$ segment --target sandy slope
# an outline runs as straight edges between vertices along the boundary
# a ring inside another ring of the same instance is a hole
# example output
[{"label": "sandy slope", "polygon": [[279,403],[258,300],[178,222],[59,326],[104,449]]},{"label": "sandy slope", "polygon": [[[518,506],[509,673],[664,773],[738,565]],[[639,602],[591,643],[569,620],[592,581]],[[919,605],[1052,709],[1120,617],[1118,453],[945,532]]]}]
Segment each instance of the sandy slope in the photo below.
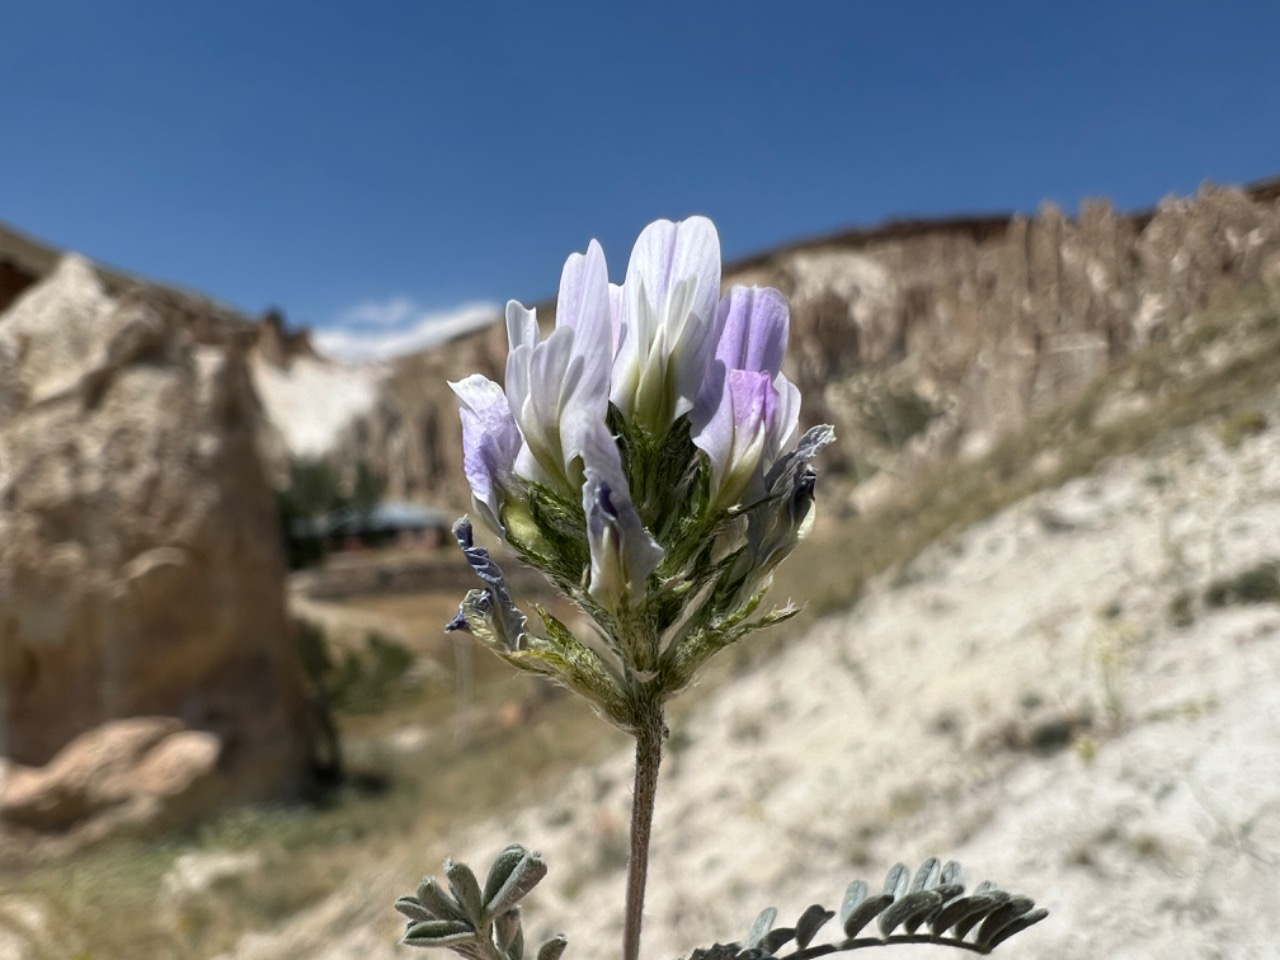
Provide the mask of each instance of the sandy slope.
[{"label": "sandy slope", "polygon": [[[833,906],[853,876],[877,882],[891,863],[935,854],[965,863],[970,883],[989,877],[1050,907],[1050,920],[1000,950],[1009,958],[1280,957],[1280,604],[1207,609],[1197,602],[1190,625],[1173,624],[1169,604],[1181,590],[1200,594],[1210,581],[1280,555],[1280,408],[1267,411],[1272,428],[1228,451],[1210,426],[1169,438],[1147,454],[1110,462],[1094,474],[1023,502],[919,557],[908,569],[875,585],[855,609],[821,622],[763,669],[715,692],[675,734],[661,792],[644,953],[673,958],[711,940],[741,937],[759,908],[776,903],[788,922],[814,900]],[[617,953],[630,757],[618,756],[572,777],[554,796],[503,823],[485,823],[449,840],[451,850],[480,869],[507,841],[518,840],[543,851],[552,872],[530,899],[525,924],[533,937],[564,929],[571,937],[569,957],[607,957]],[[393,945],[399,928],[389,902],[412,888],[422,870],[439,871],[437,851],[406,850],[401,861],[358,872],[344,891],[281,929],[245,938],[233,955],[239,960],[306,956],[317,960],[415,955]],[[938,948],[893,948],[886,957],[945,956]],[[1050,749],[1056,731],[1072,741],[1054,753]]]}]

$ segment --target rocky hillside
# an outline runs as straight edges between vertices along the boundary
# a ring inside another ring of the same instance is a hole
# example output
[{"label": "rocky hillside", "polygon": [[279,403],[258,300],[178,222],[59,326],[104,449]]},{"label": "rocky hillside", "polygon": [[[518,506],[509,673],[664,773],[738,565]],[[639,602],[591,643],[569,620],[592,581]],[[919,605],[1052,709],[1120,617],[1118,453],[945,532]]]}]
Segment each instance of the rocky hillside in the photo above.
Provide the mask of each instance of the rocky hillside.
[{"label": "rocky hillside", "polygon": [[[1095,960],[1102,957],[1275,957],[1280,934],[1280,548],[1280,298],[1269,301],[1178,337],[1176,356],[1143,354],[1110,382],[1073,442],[1047,436],[1040,456],[1013,468],[1036,475],[1072,458],[1070,448],[1121,426],[1149,439],[1134,453],[1103,459],[1084,475],[1026,497],[963,531],[951,533],[868,585],[859,602],[778,643],[779,653],[706,695],[692,712],[675,718],[658,806],[644,954],[683,957],[694,946],[743,936],[758,910],[773,903],[787,925],[811,902],[835,905],[852,877],[878,882],[893,862],[954,857],[967,867],[969,884],[989,878],[1050,908],[1050,919],[1000,950],[1012,960]],[[393,943],[402,925],[387,906],[450,853],[480,869],[509,841],[541,850],[552,872],[526,902],[525,925],[531,940],[567,931],[570,956],[607,956],[620,936],[631,757],[624,751],[532,795],[513,782],[511,811],[452,833],[405,835],[395,856],[364,864],[339,891],[275,929],[246,936],[223,960],[387,958],[404,955]],[[1142,371],[1183,369],[1201,384],[1200,422],[1161,433],[1162,388]],[[825,555],[798,555],[795,562],[838,567],[863,546],[852,530]],[[947,954],[934,948],[898,947],[885,955],[915,960]],[[987,457],[964,470],[986,469],[994,485],[1008,465]]]},{"label": "rocky hillside", "polygon": [[[1280,273],[1280,179],[1241,188],[1204,187],[1195,198],[1168,198],[1152,210],[1120,214],[1104,201],[1088,201],[1075,219],[1048,204],[1036,214],[895,222],[785,246],[725,267],[724,282],[775,285],[791,298],[793,322],[787,372],[803,390],[807,420],[836,424],[838,440],[827,466],[864,485],[857,498],[875,497],[919,463],[987,450],[996,438],[1071,397],[1138,347],[1171,334],[1193,314]],[[250,355],[253,378],[276,436],[267,443],[273,476],[284,477],[287,458],[328,459],[345,476],[361,461],[386,478],[388,495],[460,508],[466,504],[456,406],[445,381],[477,371],[500,380],[507,346],[501,323],[382,366],[344,367],[316,357],[305,331],[289,331],[278,312],[254,320],[196,294],[100,267],[108,291],[144,284],[182,310],[198,343],[234,343]],[[50,269],[58,251],[0,227],[0,305]],[[554,318],[554,302],[539,310],[544,323]]]},{"label": "rocky hillside", "polygon": [[[1169,198],[1152,210],[1120,215],[1104,201],[1086,203],[1077,219],[1047,205],[1037,215],[901,222],[787,246],[726,267],[724,282],[775,285],[791,298],[793,322],[787,372],[803,391],[807,420],[836,423],[839,442],[826,461],[855,480],[884,483],[922,461],[957,452],[981,453],[999,436],[1067,399],[1141,345],[1167,336],[1192,315],[1258,282],[1280,276],[1280,181],[1244,189],[1205,187],[1195,198]],[[505,334],[496,326],[395,363],[374,408],[348,428],[337,447],[338,460],[365,460],[388,478],[391,494],[464,506],[460,437],[453,399],[444,381],[477,371],[499,379],[505,355]],[[553,303],[539,310],[544,322],[554,315]]]},{"label": "rocky hillside", "polygon": [[[133,274],[94,262],[91,267],[106,296],[140,295],[165,309],[196,346],[230,349],[248,362],[250,374],[265,416],[260,443],[272,477],[286,476],[289,457],[314,458],[328,451],[337,432],[355,416],[372,408],[381,372],[377,370],[350,370],[320,358],[312,347],[308,330],[291,328],[280,311],[269,309],[255,319],[207,295]],[[23,293],[52,275],[64,252],[0,222],[0,315]]]},{"label": "rocky hillside", "polygon": [[[303,703],[303,678],[285,608],[283,559],[275,507],[261,456],[261,414],[236,337],[246,333],[234,320],[152,287],[136,285],[117,295],[88,261],[67,255],[47,276],[28,286],[0,314],[0,731],[0,791],[0,855],[13,838],[21,850],[36,834],[85,829],[101,832],[127,808],[149,821],[162,812],[184,820],[225,800],[297,796],[311,777],[311,719]],[[110,730],[116,722],[141,717],[173,718],[174,725]],[[154,809],[164,798],[181,799],[184,811]],[[173,740],[185,728],[199,737]],[[155,803],[127,803],[144,795]]]}]

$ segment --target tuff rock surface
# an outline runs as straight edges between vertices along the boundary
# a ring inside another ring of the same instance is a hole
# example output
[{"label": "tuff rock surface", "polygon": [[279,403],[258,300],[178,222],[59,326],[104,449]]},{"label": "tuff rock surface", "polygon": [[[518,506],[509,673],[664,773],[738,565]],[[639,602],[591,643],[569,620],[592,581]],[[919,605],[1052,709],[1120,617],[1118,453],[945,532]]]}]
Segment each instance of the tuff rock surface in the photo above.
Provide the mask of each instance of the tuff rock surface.
[{"label": "tuff rock surface", "polygon": [[80,735],[123,717],[165,717],[217,739],[219,795],[240,800],[296,793],[306,778],[309,740],[300,677],[285,613],[284,575],[275,510],[258,452],[260,413],[237,345],[202,342],[201,327],[170,301],[141,290],[113,297],[88,262],[68,255],[51,275],[23,292],[0,317],[0,756],[27,767],[43,767]]}]

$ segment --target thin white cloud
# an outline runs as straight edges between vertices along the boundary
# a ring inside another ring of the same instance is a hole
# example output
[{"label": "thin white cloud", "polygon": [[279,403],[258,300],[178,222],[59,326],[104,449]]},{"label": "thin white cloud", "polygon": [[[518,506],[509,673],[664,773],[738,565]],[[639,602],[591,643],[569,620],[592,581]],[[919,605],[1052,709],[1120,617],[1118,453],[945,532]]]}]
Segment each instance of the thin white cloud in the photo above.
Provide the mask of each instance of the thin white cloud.
[{"label": "thin white cloud", "polygon": [[422,311],[410,298],[397,296],[384,301],[372,301],[356,305],[340,314],[337,326],[315,332],[313,342],[321,353],[335,359],[350,363],[385,360],[433,346],[452,338],[484,327],[501,319],[501,310],[498,304],[490,302],[470,302],[448,311]]},{"label": "thin white cloud", "polygon": [[353,327],[397,327],[411,320],[420,311],[408,296],[395,296],[385,300],[362,302],[344,311],[337,319],[337,325],[344,328]]}]

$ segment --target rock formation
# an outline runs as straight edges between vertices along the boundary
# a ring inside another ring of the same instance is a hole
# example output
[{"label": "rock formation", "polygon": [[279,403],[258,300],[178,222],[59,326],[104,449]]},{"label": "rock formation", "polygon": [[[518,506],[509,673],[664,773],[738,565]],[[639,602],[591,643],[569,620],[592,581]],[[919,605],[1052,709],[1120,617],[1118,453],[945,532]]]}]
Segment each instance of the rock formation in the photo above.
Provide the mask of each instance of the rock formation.
[{"label": "rock formation", "polygon": [[862,450],[931,455],[941,451],[986,449],[994,438],[1069,399],[1136,346],[1169,335],[1189,317],[1280,273],[1280,206],[1270,192],[1206,187],[1195,199],[1166,199],[1154,212],[1120,217],[1105,201],[1087,202],[1074,221],[1049,204],[1036,217],[915,224],[808,244],[743,265],[732,281],[776,284],[791,296],[793,315],[791,370],[806,398],[808,417],[834,421],[842,438],[841,459],[856,468]]},{"label": "rock formation", "polygon": [[120,718],[158,715],[217,738],[219,793],[238,800],[295,794],[307,777],[309,742],[297,660],[285,614],[284,574],[275,508],[257,449],[260,414],[238,345],[215,336],[217,321],[198,318],[198,306],[142,288],[113,298],[88,262],[68,255],[50,276],[24,292],[0,318],[0,755],[25,766],[44,766],[76,737]]},{"label": "rock formation", "polygon": [[0,824],[42,832],[74,831],[79,839],[88,839],[128,826],[181,822],[185,815],[206,805],[221,791],[216,771],[222,743],[217,734],[184,729],[181,721],[170,717],[138,717],[112,721],[78,736],[43,767],[31,768],[11,763],[0,799]]},{"label": "rock formation", "polygon": [[[791,297],[793,323],[787,370],[803,391],[805,421],[836,423],[839,444],[822,456],[825,467],[862,479],[882,468],[899,471],[916,462],[959,451],[982,452],[998,436],[1075,395],[1135,346],[1167,335],[1187,318],[1256,283],[1280,277],[1280,180],[1244,189],[1205,187],[1196,198],[1164,200],[1155,210],[1121,216],[1104,201],[1086,202],[1075,220],[1048,204],[1035,217],[1007,216],[894,223],[793,245],[726,266],[724,282],[778,286]],[[337,464],[362,459],[387,478],[389,494],[463,507],[466,501],[455,403],[444,381],[477,371],[501,380],[506,345],[501,323],[396,363],[377,407],[350,426],[332,456]],[[554,305],[544,304],[538,313],[545,324],[554,314]]]},{"label": "rock formation", "polygon": [[256,352],[265,362],[281,369],[288,369],[296,358],[303,357],[315,359],[317,355],[311,343],[309,330],[305,327],[298,329],[290,329],[283,313],[277,309],[271,308],[264,312],[257,322]]}]

